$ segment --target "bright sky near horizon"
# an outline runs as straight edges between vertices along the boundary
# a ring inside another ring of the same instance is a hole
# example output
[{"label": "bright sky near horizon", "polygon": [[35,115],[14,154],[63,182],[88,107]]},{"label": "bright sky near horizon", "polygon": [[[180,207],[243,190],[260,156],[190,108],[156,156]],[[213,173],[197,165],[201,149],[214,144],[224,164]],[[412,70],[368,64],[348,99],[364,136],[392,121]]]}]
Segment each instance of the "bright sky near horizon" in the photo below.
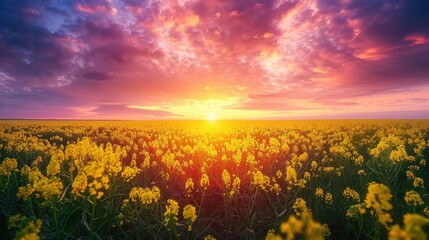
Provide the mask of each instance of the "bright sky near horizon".
[{"label": "bright sky near horizon", "polygon": [[135,119],[276,119],[317,118],[429,118],[429,10],[429,0],[238,0],[122,0],[61,1],[57,0],[1,0],[0,5],[0,118]]}]

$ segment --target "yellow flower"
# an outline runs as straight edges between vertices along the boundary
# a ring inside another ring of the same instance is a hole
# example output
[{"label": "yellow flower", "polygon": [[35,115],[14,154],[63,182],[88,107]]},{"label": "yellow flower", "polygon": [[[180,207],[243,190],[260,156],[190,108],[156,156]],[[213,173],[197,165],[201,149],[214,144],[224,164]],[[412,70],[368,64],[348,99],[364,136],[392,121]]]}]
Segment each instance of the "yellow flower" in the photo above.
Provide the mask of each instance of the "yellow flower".
[{"label": "yellow flower", "polygon": [[359,204],[355,204],[350,206],[346,213],[346,216],[350,218],[358,219],[359,215],[365,214],[366,212],[366,210],[365,203],[361,203]]},{"label": "yellow flower", "polygon": [[231,179],[231,177],[229,173],[225,168],[222,173],[222,179],[226,189],[228,189],[230,185]]},{"label": "yellow flower", "polygon": [[265,191],[269,190],[269,187],[271,183],[270,178],[262,173],[262,172],[258,170],[259,171],[254,172],[253,175],[252,184],[257,186],[260,188]]},{"label": "yellow flower", "polygon": [[204,237],[204,240],[216,240],[216,238],[212,237],[214,236],[208,235]]},{"label": "yellow flower", "polygon": [[275,234],[275,233],[274,229],[270,229],[268,232],[266,237],[265,240],[283,240],[283,238],[279,235]]},{"label": "yellow flower", "polygon": [[312,161],[311,164],[311,168],[312,170],[316,170],[318,166],[317,162],[316,161]]},{"label": "yellow flower", "polygon": [[425,232],[421,227],[429,225],[429,219],[417,214],[405,214],[403,218],[404,225],[405,230],[411,235],[412,239],[426,239],[427,237],[426,233]]},{"label": "yellow flower", "polygon": [[60,149],[59,149],[55,151],[55,152],[51,157],[50,161],[47,167],[47,176],[53,176],[57,175],[60,172],[61,168],[61,164],[62,162],[65,158],[63,151]]},{"label": "yellow flower", "polygon": [[415,177],[414,173],[412,171],[408,170],[407,169],[406,174],[407,178],[410,179],[414,179]]},{"label": "yellow flower", "polygon": [[303,178],[308,181],[309,179],[310,181],[311,175],[310,173],[306,171],[304,174]]},{"label": "yellow flower", "polygon": [[196,211],[195,207],[189,204],[183,208],[183,218],[189,222],[188,231],[191,231],[192,229],[192,223],[195,222],[196,218],[197,218]]},{"label": "yellow flower", "polygon": [[413,185],[415,188],[424,187],[424,180],[422,178],[418,177],[416,177],[415,179],[414,177]]},{"label": "yellow flower", "polygon": [[196,214],[196,210],[194,206],[189,204],[185,206],[183,210],[183,218],[186,220],[190,220],[191,223],[195,222],[196,218],[197,218]]},{"label": "yellow flower", "polygon": [[6,157],[0,165],[0,176],[10,176],[12,172],[16,170],[18,165],[17,160],[13,158],[10,158]]},{"label": "yellow flower", "polygon": [[294,216],[289,216],[289,217],[286,222],[283,222],[280,226],[280,232],[283,234],[287,235],[287,238],[285,239],[295,239],[295,235],[297,234],[301,234],[303,230],[303,226],[304,226],[303,222],[298,219]]},{"label": "yellow flower", "polygon": [[424,205],[424,203],[420,195],[416,192],[412,190],[407,192],[404,198],[407,204],[415,206]]},{"label": "yellow flower", "polygon": [[14,239],[19,240],[38,240],[41,238],[37,235],[40,233],[42,225],[42,221],[39,219],[32,219],[28,218],[25,216],[18,214],[19,215],[14,215],[9,218],[8,223],[8,228],[11,229],[17,229]]},{"label": "yellow flower", "polygon": [[37,158],[33,161],[32,166],[33,167],[37,167],[41,162],[42,164],[43,158],[41,156],[37,156],[39,157],[35,157]]},{"label": "yellow flower", "polygon": [[324,192],[322,188],[318,187],[318,189],[317,187],[315,193],[316,197],[317,197],[321,199],[325,198],[324,197]]},{"label": "yellow flower", "polygon": [[86,189],[88,184],[86,175],[85,174],[81,172],[75,178],[72,184],[72,193],[78,196],[82,196]]},{"label": "yellow flower", "polygon": [[281,178],[283,174],[282,171],[278,170],[277,169],[276,176],[279,180]]},{"label": "yellow flower", "polygon": [[178,219],[177,217],[179,213],[179,206],[178,202],[172,199],[168,199],[166,209],[164,213],[164,225],[168,227],[169,227],[169,229],[175,225]]},{"label": "yellow flower", "polygon": [[21,169],[21,175],[24,176],[28,175],[30,173],[31,169],[28,165],[24,165]]},{"label": "yellow flower", "polygon": [[[299,218],[297,218],[293,215],[288,217],[287,221],[283,222],[280,226],[280,232],[285,235],[287,240],[298,239],[308,239],[321,240],[325,238],[329,233],[329,229],[326,225],[322,225],[314,220],[313,219],[311,213],[305,210]],[[270,236],[275,236],[273,232],[269,233]],[[272,239],[278,239],[276,238],[269,238]]]},{"label": "yellow flower", "polygon": [[18,191],[17,196],[25,200],[34,193],[37,198],[41,198],[48,199],[55,196],[60,196],[62,192],[63,188],[63,184],[59,178],[55,176],[47,177],[43,175],[37,167],[33,167],[28,174],[28,179],[29,183],[25,186],[21,186]]},{"label": "yellow flower", "polygon": [[364,160],[363,156],[361,155],[359,155],[359,157],[355,159],[355,165],[360,166],[363,164]]},{"label": "yellow flower", "polygon": [[279,184],[277,183],[275,183],[271,186],[270,191],[272,191],[276,193],[276,195],[279,195],[281,191],[281,188]]},{"label": "yellow flower", "polygon": [[130,166],[126,166],[123,170],[121,174],[121,175],[127,183],[128,182],[135,178],[141,171],[141,169],[137,168],[135,159],[134,161],[133,159]]},{"label": "yellow flower", "polygon": [[382,184],[371,182],[368,187],[368,192],[366,196],[365,201],[366,207],[372,209],[376,215],[380,223],[388,228],[388,224],[392,222],[392,219],[388,211],[392,210],[393,207],[389,201],[391,200],[392,196],[390,189],[386,186]]},{"label": "yellow flower", "polygon": [[360,197],[359,193],[352,189],[348,187],[343,191],[343,196],[356,202],[360,202]]},{"label": "yellow flower", "polygon": [[205,173],[203,173],[200,180],[200,185],[205,191],[210,184],[209,177],[206,173]]},{"label": "yellow flower", "polygon": [[146,205],[154,203],[157,203],[160,197],[160,191],[158,187],[154,186],[153,185],[152,189],[148,188],[135,187],[131,189],[130,194],[129,192],[129,197],[132,202],[135,202],[140,201],[142,205],[143,204]]},{"label": "yellow flower", "polygon": [[241,181],[239,177],[235,177],[233,181],[232,187],[230,192],[229,193],[230,197],[233,197],[235,194],[236,193],[240,191],[240,189]]},{"label": "yellow flower", "polygon": [[333,172],[334,171],[334,167],[324,167],[323,170],[324,172],[329,173]]},{"label": "yellow flower", "polygon": [[8,227],[9,229],[16,228],[17,228],[20,223],[24,222],[27,218],[26,216],[19,214],[15,214],[17,215],[13,215],[9,217],[8,222]]},{"label": "yellow flower", "polygon": [[397,225],[392,226],[388,234],[388,239],[391,240],[412,240],[411,237],[408,232],[400,228],[399,225],[395,224]]},{"label": "yellow flower", "polygon": [[404,228],[402,229],[397,225],[394,226],[390,229],[389,234],[389,240],[394,240],[398,239],[400,240],[404,239],[405,240],[410,240],[414,239],[418,240],[423,239],[427,239],[427,235],[424,229],[423,228],[424,226],[429,225],[429,219],[417,214],[406,214],[403,216]]},{"label": "yellow flower", "polygon": [[287,166],[286,171],[286,181],[288,181],[290,185],[291,184],[295,183],[297,180],[297,174],[295,170],[292,166]]},{"label": "yellow flower", "polygon": [[194,183],[192,178],[187,178],[187,179],[185,183],[185,189],[187,192],[187,194],[185,194],[189,197],[190,197],[192,192],[194,188]]},{"label": "yellow flower", "polygon": [[306,202],[305,200],[301,198],[297,198],[295,201],[294,206],[293,204],[293,208],[294,210],[296,215],[298,216],[302,213],[306,211],[309,211],[307,207]]}]

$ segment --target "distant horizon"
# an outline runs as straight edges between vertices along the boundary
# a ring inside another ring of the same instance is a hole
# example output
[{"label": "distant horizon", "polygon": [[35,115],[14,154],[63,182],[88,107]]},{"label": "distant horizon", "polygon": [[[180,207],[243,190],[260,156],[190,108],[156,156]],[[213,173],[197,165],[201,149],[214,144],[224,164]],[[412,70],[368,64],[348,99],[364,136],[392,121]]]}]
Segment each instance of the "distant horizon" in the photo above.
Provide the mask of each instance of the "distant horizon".
[{"label": "distant horizon", "polygon": [[95,0],[52,1],[30,0],[16,1],[0,1],[0,119],[145,119],[149,120],[176,119],[334,119],[340,118],[385,119],[429,119],[429,1],[384,0],[376,1],[342,0],[320,0],[292,1],[286,0],[222,1],[182,0],[175,1]]},{"label": "distant horizon", "polygon": [[[406,115],[406,118],[390,117],[383,117],[371,116],[363,113],[361,114],[365,116],[356,117],[350,116],[348,117],[330,116],[319,117],[321,116],[305,117],[275,118],[239,118],[217,119],[214,121],[289,121],[298,121],[303,120],[301,121],[334,120],[398,120],[429,120],[429,111],[421,113],[424,115]],[[174,118],[162,118],[144,119],[122,118],[58,118],[0,118],[0,121],[11,120],[26,120],[31,121],[31,120],[54,121],[211,121],[204,118],[188,118],[184,119]]]}]

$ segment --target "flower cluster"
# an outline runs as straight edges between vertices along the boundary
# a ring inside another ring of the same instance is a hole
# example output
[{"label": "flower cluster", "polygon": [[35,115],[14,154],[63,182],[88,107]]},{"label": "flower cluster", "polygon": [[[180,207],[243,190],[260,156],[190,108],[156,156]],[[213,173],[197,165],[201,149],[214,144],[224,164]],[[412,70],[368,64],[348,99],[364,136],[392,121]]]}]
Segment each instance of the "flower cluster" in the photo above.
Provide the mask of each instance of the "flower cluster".
[{"label": "flower cluster", "polygon": [[379,222],[383,225],[387,227],[389,223],[393,221],[389,213],[389,212],[393,207],[390,202],[392,195],[389,188],[383,184],[371,182],[368,187],[368,192],[365,199],[366,208],[371,209],[376,216]]},{"label": "flower cluster", "polygon": [[172,230],[176,224],[176,223],[178,220],[179,210],[179,206],[178,202],[172,199],[168,199],[167,202],[166,209],[164,213],[164,225],[170,230]]},{"label": "flower cluster", "polygon": [[293,209],[294,209],[296,215],[299,216],[304,212],[308,212],[309,210],[307,206],[307,204],[305,200],[301,198],[297,198],[294,203],[293,205]]},{"label": "flower cluster", "polygon": [[154,186],[150,189],[151,188],[146,188],[136,187],[132,188],[129,194],[129,199],[133,202],[139,202],[144,205],[146,205],[158,202],[161,196],[160,190],[158,187]]},{"label": "flower cluster", "polygon": [[393,226],[392,227],[389,232],[389,240],[402,239],[407,239],[405,240],[412,239],[427,239],[427,236],[424,227],[429,225],[429,219],[417,214],[404,214],[403,219],[404,227],[402,228],[397,224]]},{"label": "flower cluster", "polygon": [[194,188],[194,182],[192,178],[188,178],[185,183],[185,189],[187,193],[187,196],[190,197],[191,197],[192,192]]},{"label": "flower cluster", "polygon": [[0,176],[10,176],[12,172],[13,171],[14,171],[17,169],[18,163],[16,159],[12,158],[5,158],[1,164],[0,165]]},{"label": "flower cluster", "polygon": [[205,191],[207,188],[210,184],[209,176],[205,173],[203,173],[200,180],[200,185]]},{"label": "flower cluster", "polygon": [[188,231],[191,231],[192,229],[192,223],[194,223],[195,222],[197,217],[196,212],[196,211],[195,207],[189,204],[183,208],[183,219],[185,219],[188,223]]},{"label": "flower cluster", "polygon": [[36,167],[34,167],[30,170],[22,172],[27,174],[28,182],[26,186],[21,186],[18,191],[17,196],[25,200],[29,198],[33,194],[38,198],[49,199],[56,196],[60,196],[64,187],[62,182],[58,176],[52,176],[48,177],[42,174],[40,170]]},{"label": "flower cluster", "polygon": [[307,239],[322,240],[330,234],[329,228],[325,225],[320,224],[312,218],[312,214],[310,212],[304,211],[298,218],[294,216],[289,216],[287,220],[280,225],[280,234],[275,234],[273,230],[269,231],[266,239],[268,240],[287,239],[285,240],[302,239]]},{"label": "flower cluster", "polygon": [[19,240],[38,240],[40,239],[39,234],[41,230],[42,224],[42,220],[38,219],[29,218],[23,215],[19,214],[9,217],[8,222],[8,228],[11,229],[15,229],[16,231],[14,238],[14,239]]},{"label": "flower cluster", "polygon": [[417,206],[425,205],[424,204],[424,203],[420,195],[420,194],[415,191],[411,190],[411,191],[406,192],[405,197],[404,196],[405,201],[408,205]]},{"label": "flower cluster", "polygon": [[343,196],[347,198],[348,199],[350,199],[355,202],[360,202],[360,196],[358,192],[348,187],[343,191]]}]

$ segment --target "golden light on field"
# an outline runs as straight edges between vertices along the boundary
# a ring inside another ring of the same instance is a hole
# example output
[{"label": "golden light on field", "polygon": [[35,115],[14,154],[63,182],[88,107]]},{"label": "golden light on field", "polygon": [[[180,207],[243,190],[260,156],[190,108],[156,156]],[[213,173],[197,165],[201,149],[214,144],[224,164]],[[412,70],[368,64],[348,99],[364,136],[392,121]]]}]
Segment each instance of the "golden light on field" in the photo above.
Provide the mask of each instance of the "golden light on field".
[{"label": "golden light on field", "polygon": [[[272,236],[289,237],[282,229],[298,229],[293,234],[301,239],[341,239],[345,233],[353,239],[387,239],[398,231],[402,234],[411,234],[418,230],[421,237],[408,239],[427,239],[427,232],[420,231],[429,224],[429,200],[425,194],[428,173],[427,160],[429,120],[421,120],[253,121],[225,121],[225,110],[208,107],[199,113],[205,121],[46,121],[0,120],[0,175],[1,209],[9,209],[7,234],[17,239],[63,239],[67,236],[125,236],[133,240],[147,235],[152,239],[168,239],[172,233],[185,237],[177,239],[219,239],[248,238],[250,233],[270,240]],[[90,212],[88,227],[81,221],[70,221],[70,214]],[[362,225],[362,231],[349,230],[358,219]],[[396,178],[398,182],[392,185],[383,180]],[[30,216],[25,209],[41,209]],[[290,209],[282,218],[275,212]],[[142,223],[152,223],[144,228],[135,228]],[[283,226],[269,229],[261,227],[270,225]],[[100,219],[116,225],[107,227]],[[374,233],[374,226],[380,227],[380,233]],[[410,231],[409,222],[417,226]],[[249,204],[255,205],[254,211],[249,210]],[[221,222],[221,227],[210,227]],[[23,204],[10,204],[18,200]],[[250,220],[258,224],[249,226]],[[60,223],[69,221],[66,227]]]}]

